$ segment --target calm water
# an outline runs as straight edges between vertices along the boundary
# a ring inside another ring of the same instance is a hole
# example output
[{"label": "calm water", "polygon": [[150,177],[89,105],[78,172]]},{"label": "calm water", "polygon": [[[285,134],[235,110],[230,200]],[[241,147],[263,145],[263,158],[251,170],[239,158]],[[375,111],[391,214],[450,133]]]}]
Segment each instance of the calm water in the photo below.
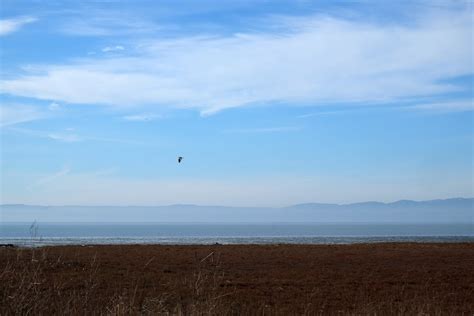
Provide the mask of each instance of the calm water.
[{"label": "calm water", "polygon": [[223,244],[286,243],[337,244],[369,242],[401,242],[405,241],[426,242],[474,242],[474,227],[472,223],[464,224],[345,224],[298,223],[258,224],[178,224],[148,223],[128,224],[106,223],[81,223],[77,224],[65,223],[38,223],[32,227],[31,223],[2,223],[0,227],[0,243],[11,243],[23,246],[58,245],[71,244],[206,244],[219,243]]}]

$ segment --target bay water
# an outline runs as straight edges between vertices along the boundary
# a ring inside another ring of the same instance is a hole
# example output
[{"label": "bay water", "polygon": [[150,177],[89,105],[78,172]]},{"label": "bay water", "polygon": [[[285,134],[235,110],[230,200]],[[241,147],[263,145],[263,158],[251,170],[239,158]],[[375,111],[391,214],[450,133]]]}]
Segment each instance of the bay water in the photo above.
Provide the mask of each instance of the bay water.
[{"label": "bay water", "polygon": [[247,223],[48,223],[36,222],[34,223],[0,223],[0,244],[12,244],[20,246],[73,245],[112,244],[267,244],[287,243],[292,244],[339,244],[385,242],[474,242],[474,227],[472,223],[427,224],[417,223],[410,224],[402,223]]}]

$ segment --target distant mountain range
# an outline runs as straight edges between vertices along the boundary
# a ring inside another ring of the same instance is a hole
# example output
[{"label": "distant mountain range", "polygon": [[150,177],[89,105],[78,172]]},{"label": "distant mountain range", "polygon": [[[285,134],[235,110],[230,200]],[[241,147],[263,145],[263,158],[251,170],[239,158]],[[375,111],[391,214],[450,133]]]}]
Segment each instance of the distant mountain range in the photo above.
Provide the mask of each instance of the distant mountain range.
[{"label": "distant mountain range", "polygon": [[278,208],[260,207],[236,207],[185,205],[153,206],[45,206],[14,204],[0,205],[0,222],[31,222],[35,221],[46,222],[203,222],[252,223],[275,222],[347,222],[440,223],[473,223],[474,215],[474,198],[454,198],[424,201],[403,200],[391,203],[373,202],[368,202],[348,204],[332,204],[310,203]]}]

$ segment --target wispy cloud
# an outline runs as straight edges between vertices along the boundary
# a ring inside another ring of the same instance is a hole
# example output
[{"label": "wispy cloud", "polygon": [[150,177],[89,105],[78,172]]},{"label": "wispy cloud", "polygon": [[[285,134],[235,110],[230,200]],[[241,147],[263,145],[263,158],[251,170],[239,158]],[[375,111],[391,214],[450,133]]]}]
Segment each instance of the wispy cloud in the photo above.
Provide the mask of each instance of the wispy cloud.
[{"label": "wispy cloud", "polygon": [[49,135],[48,133],[48,138],[52,139],[57,141],[70,143],[75,142],[79,142],[83,140],[78,136],[79,135],[68,133],[50,133]]},{"label": "wispy cloud", "polygon": [[102,51],[103,52],[109,52],[122,51],[126,49],[124,47],[120,45],[115,45],[117,46],[108,46],[103,48]]},{"label": "wispy cloud", "polygon": [[344,109],[332,111],[321,111],[303,114],[296,117],[300,118],[306,118],[318,116],[337,115],[345,114],[350,113],[361,110],[362,109],[356,108],[358,109]]},{"label": "wispy cloud", "polygon": [[360,107],[343,108],[331,111],[332,110],[325,110],[298,115],[297,118],[306,118],[320,116],[352,114],[356,112],[369,111],[392,110],[403,111],[423,111],[441,113],[455,112],[470,111],[474,111],[474,104],[472,100],[468,99],[463,99],[461,100],[451,101],[418,103],[412,104],[413,101],[409,102],[405,105],[399,105],[380,107],[374,107],[373,105]]},{"label": "wispy cloud", "polygon": [[106,142],[122,144],[133,145],[144,146],[148,145],[148,143],[141,141],[132,140],[126,139],[117,138],[103,137],[96,137],[88,136],[90,137],[85,137],[84,140],[95,141],[102,142]]},{"label": "wispy cloud", "polygon": [[29,136],[48,139],[60,142],[65,142],[69,143],[82,141],[84,139],[74,133],[72,129],[67,129],[64,131],[50,132],[33,129],[22,128],[14,127],[8,127],[8,131],[24,135]]},{"label": "wispy cloud", "polygon": [[59,181],[70,173],[70,168],[66,166],[64,166],[64,167],[57,171],[47,175],[44,175],[26,185],[26,189],[29,191],[33,191],[35,189],[45,187],[52,185],[56,185],[56,182]]},{"label": "wispy cloud", "polygon": [[71,128],[67,128],[62,131],[44,131],[40,130],[23,128],[13,127],[8,127],[8,131],[25,135],[33,137],[49,139],[54,141],[66,143],[73,143],[87,141],[91,141],[112,143],[116,143],[132,145],[148,145],[145,142],[126,139],[103,137],[81,135],[81,134],[75,132],[75,129]]},{"label": "wispy cloud", "polygon": [[151,21],[143,18],[143,17],[129,12],[127,13],[110,10],[106,11],[102,10],[88,10],[86,14],[82,11],[80,11],[65,20],[62,26],[59,27],[59,31],[65,34],[75,36],[119,36],[139,34],[149,34],[160,29],[157,25]]},{"label": "wispy cloud", "polygon": [[161,118],[161,116],[159,115],[153,114],[149,114],[143,113],[145,114],[137,114],[124,116],[123,119],[127,121],[146,122],[155,120]]},{"label": "wispy cloud", "polygon": [[55,172],[49,175],[43,177],[39,179],[36,183],[36,185],[42,185],[53,182],[59,178],[60,178],[70,173],[70,171],[71,171],[69,167],[66,166]]},{"label": "wispy cloud", "polygon": [[46,117],[46,115],[35,107],[29,105],[15,104],[2,104],[0,107],[0,127],[3,127],[17,124],[36,120],[41,119]]},{"label": "wispy cloud", "polygon": [[48,109],[51,111],[55,111],[60,109],[60,105],[57,103],[53,102],[48,105]]},{"label": "wispy cloud", "polygon": [[468,11],[447,11],[441,14],[427,14],[410,24],[384,24],[316,15],[297,19],[291,23],[286,22],[275,31],[221,36],[202,36],[140,42],[141,55],[133,57],[117,57],[87,60],[68,64],[44,66],[41,71],[2,81],[0,91],[14,95],[74,103],[120,106],[196,108],[205,116],[228,108],[275,102],[298,104],[327,105],[333,103],[367,103],[392,102],[400,99],[441,94],[460,90],[457,86],[442,81],[453,77],[472,74],[471,51],[472,14]]},{"label": "wispy cloud", "polygon": [[470,111],[474,111],[474,104],[473,100],[463,100],[461,101],[448,102],[428,103],[416,105],[411,107],[411,109],[428,111],[439,112],[449,112]]},{"label": "wispy cloud", "polygon": [[283,126],[279,127],[268,127],[252,128],[248,128],[230,129],[224,130],[224,132],[229,133],[272,133],[285,132],[298,131],[302,130],[302,127],[292,126]]},{"label": "wispy cloud", "polygon": [[12,33],[17,31],[22,27],[27,24],[37,21],[37,18],[28,16],[20,16],[22,17],[18,17],[9,19],[0,19],[0,36],[4,36]]}]

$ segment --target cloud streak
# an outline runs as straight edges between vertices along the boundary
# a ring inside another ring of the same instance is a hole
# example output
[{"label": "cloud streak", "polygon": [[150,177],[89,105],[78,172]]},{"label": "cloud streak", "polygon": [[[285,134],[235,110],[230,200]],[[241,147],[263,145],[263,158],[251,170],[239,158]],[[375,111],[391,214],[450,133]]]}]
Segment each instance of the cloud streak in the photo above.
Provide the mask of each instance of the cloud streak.
[{"label": "cloud streak", "polygon": [[113,52],[126,50],[125,49],[124,47],[120,45],[115,45],[117,46],[108,46],[103,48],[102,51],[103,52],[107,53],[108,52]]},{"label": "cloud streak", "polygon": [[33,191],[35,189],[39,189],[39,188],[53,184],[57,181],[66,176],[71,172],[70,168],[66,166],[65,166],[59,170],[58,171],[48,175],[43,176],[38,179],[37,179],[26,185],[26,189],[29,191]]},{"label": "cloud streak", "polygon": [[2,104],[0,107],[0,127],[4,127],[18,124],[41,119],[45,118],[46,116],[45,114],[34,107],[29,105],[13,104]]},{"label": "cloud streak", "polygon": [[72,18],[67,19],[58,29],[61,33],[71,36],[106,37],[109,36],[122,36],[144,34],[150,34],[160,28],[154,23],[130,12],[125,13],[112,10],[95,10],[87,10],[85,15],[83,11],[75,12]]},{"label": "cloud streak", "polygon": [[66,166],[54,173],[41,178],[36,182],[36,185],[45,185],[45,184],[53,182],[60,178],[65,176],[69,174],[71,170],[67,167]]},{"label": "cloud streak", "polygon": [[460,101],[444,102],[419,104],[412,107],[412,109],[416,110],[420,110],[438,112],[449,112],[470,111],[474,111],[474,105],[473,100],[462,100]]},{"label": "cloud streak", "polygon": [[17,31],[22,27],[27,24],[37,21],[37,18],[33,17],[25,16],[21,16],[23,17],[19,17],[8,19],[1,19],[0,22],[0,36],[3,36],[8,35]]},{"label": "cloud streak", "polygon": [[278,127],[270,127],[250,128],[232,129],[228,129],[223,132],[232,133],[273,133],[284,132],[299,131],[303,128],[300,127],[294,126],[282,126]]},{"label": "cloud streak", "polygon": [[124,116],[123,119],[127,121],[140,122],[146,122],[153,121],[162,117],[160,115],[143,113],[144,114],[137,114]]},{"label": "cloud streak", "polygon": [[79,142],[83,140],[76,134],[64,133],[50,133],[49,135],[48,133],[48,138],[50,138],[50,139],[62,142],[70,143],[75,142]]},{"label": "cloud streak", "polygon": [[324,16],[312,16],[285,21],[277,32],[237,34],[229,36],[198,36],[167,40],[150,40],[137,44],[141,50],[139,57],[115,57],[103,59],[91,59],[60,65],[48,65],[36,68],[34,72],[3,81],[1,91],[13,95],[81,104],[99,104],[122,107],[157,107],[194,108],[207,115],[229,108],[271,103],[318,105],[335,103],[390,102],[401,99],[435,95],[457,91],[459,87],[442,81],[459,76],[472,74],[471,22],[472,13],[464,11],[452,11],[441,14],[422,16],[412,25],[375,24]]},{"label": "cloud streak", "polygon": [[75,133],[73,133],[74,129],[69,128],[64,131],[43,131],[34,129],[30,129],[13,127],[8,127],[6,130],[13,132],[22,134],[28,136],[47,139],[59,142],[68,143],[74,143],[86,141],[114,143],[141,146],[151,145],[145,142],[125,139],[105,137],[89,136],[82,135]]}]

